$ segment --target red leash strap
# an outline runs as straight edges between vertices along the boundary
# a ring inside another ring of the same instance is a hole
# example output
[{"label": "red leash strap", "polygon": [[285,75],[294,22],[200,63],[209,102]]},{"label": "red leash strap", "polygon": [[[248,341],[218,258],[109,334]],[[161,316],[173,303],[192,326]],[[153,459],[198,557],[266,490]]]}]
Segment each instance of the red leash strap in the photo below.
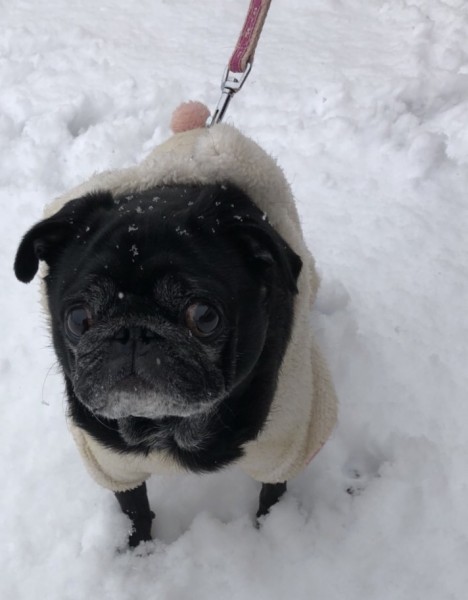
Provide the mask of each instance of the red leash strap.
[{"label": "red leash strap", "polygon": [[224,74],[221,85],[222,94],[213,115],[207,122],[207,126],[211,126],[221,121],[234,94],[239,91],[247,78],[250,72],[256,48],[271,2],[271,0],[251,0],[246,19],[235,48]]}]

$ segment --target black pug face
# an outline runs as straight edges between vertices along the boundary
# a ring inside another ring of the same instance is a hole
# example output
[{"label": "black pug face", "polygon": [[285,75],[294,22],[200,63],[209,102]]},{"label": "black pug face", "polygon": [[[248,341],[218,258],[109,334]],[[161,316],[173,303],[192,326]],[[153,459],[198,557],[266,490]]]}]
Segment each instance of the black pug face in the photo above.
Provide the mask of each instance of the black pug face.
[{"label": "black pug face", "polygon": [[27,233],[20,246],[15,265],[16,274],[21,281],[30,281],[36,272],[39,260],[44,260],[49,266],[46,284],[54,344],[64,372],[78,400],[95,415],[120,420],[135,417],[154,419],[165,417],[197,418],[213,411],[224,398],[246,385],[262,353],[268,336],[273,299],[285,294],[292,298],[302,262],[269,224],[265,216],[243,192],[231,186],[173,186],[156,188],[124,197],[98,193],[71,201],[56,215],[40,223]]}]

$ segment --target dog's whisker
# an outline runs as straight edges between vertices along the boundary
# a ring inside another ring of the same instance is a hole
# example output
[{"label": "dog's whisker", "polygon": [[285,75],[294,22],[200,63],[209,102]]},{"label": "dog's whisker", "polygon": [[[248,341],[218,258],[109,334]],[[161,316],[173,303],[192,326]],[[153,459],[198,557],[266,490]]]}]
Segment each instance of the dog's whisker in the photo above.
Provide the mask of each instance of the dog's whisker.
[{"label": "dog's whisker", "polygon": [[94,414],[94,417],[102,426],[111,431],[117,431],[119,430],[118,427],[112,427],[108,424],[104,422],[100,419],[98,415]]},{"label": "dog's whisker", "polygon": [[60,367],[58,360],[53,362],[47,371],[42,384],[41,395],[41,404],[48,406],[50,406],[49,402],[45,400],[44,395],[45,397],[45,386],[51,372],[53,368],[55,368],[59,369]]}]

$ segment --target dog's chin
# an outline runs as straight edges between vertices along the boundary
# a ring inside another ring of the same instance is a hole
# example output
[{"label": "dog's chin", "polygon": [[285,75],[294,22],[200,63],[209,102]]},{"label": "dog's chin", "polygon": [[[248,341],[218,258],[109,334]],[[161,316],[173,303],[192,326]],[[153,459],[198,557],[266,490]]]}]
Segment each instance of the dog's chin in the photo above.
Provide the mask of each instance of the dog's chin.
[{"label": "dog's chin", "polygon": [[139,417],[149,419],[159,419],[167,417],[188,417],[199,416],[210,412],[218,402],[212,399],[200,402],[194,402],[183,397],[179,394],[169,394],[160,392],[140,377],[132,376],[122,380],[108,391],[103,402],[95,402],[92,407],[88,405],[88,407],[95,415],[106,418],[119,420],[131,417]]}]

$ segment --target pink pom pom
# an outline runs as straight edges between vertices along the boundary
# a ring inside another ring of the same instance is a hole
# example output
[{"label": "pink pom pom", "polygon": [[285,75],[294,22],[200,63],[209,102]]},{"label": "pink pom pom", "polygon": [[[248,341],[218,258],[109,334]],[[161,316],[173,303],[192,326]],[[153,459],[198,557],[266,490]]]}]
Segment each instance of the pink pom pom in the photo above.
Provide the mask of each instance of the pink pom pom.
[{"label": "pink pom pom", "polygon": [[179,133],[190,130],[204,127],[208,118],[210,115],[210,111],[203,103],[196,101],[188,101],[188,102],[181,104],[173,113],[170,126],[174,133]]}]

